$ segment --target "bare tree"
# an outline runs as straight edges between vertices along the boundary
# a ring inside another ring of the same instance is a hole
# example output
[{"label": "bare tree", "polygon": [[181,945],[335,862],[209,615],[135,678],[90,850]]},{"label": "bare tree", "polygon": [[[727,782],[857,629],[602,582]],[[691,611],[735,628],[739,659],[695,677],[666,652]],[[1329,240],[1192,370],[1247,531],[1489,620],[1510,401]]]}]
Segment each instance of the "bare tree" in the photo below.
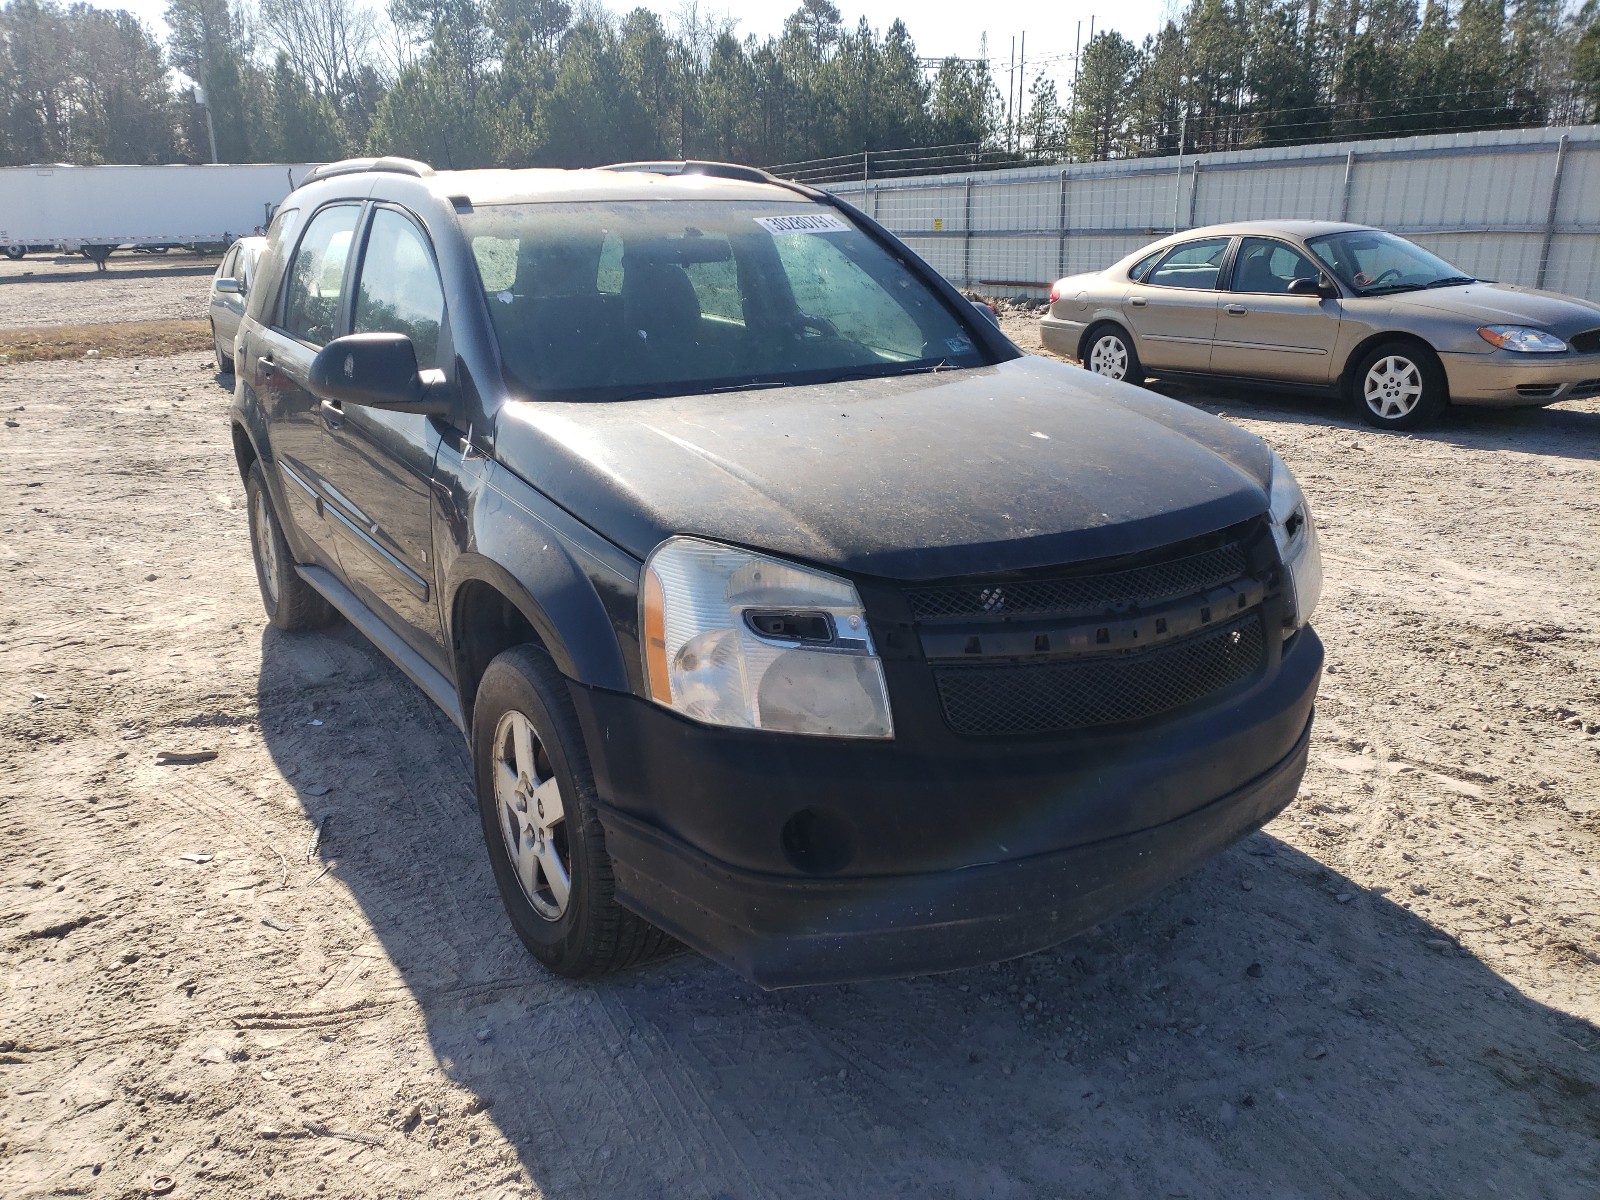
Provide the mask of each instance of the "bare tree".
[{"label": "bare tree", "polygon": [[307,81],[313,92],[341,104],[352,99],[362,77],[362,68],[372,61],[379,34],[377,13],[353,0],[262,0],[260,7],[260,29],[268,47],[286,54],[298,73]]}]

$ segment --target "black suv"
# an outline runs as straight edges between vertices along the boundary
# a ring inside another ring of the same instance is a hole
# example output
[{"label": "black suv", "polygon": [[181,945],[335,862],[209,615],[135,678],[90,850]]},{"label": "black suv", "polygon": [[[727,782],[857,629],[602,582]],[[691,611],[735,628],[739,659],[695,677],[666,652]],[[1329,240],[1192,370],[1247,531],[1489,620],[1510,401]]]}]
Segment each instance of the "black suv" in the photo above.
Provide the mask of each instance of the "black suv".
[{"label": "black suv", "polygon": [[1307,621],[1322,586],[1315,529],[1298,485],[1259,439],[1164,397],[1024,354],[948,283],[880,225],[833,197],[747,168],[701,163],[634,163],[606,169],[445,171],[385,158],[320,167],[277,211],[239,335],[233,427],[262,595],[272,624],[293,631],[345,616],[396,662],[468,736],[492,869],[511,919],[528,948],[555,972],[583,976],[637,961],[674,936],[765,986],[905,975],[1012,957],[1050,945],[1126,906],[1270,819],[1293,798],[1303,771],[1323,649]]}]

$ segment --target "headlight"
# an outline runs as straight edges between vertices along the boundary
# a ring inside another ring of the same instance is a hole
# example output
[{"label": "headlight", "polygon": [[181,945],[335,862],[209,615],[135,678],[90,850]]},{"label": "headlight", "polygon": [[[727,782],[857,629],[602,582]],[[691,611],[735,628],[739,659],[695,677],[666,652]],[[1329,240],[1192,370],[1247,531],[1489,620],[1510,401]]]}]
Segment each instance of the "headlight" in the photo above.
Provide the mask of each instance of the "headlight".
[{"label": "headlight", "polygon": [[1552,353],[1563,352],[1568,349],[1567,343],[1551,334],[1537,329],[1504,325],[1492,325],[1479,328],[1476,332],[1486,341],[1498,348],[1510,351],[1528,353]]},{"label": "headlight", "polygon": [[1322,573],[1318,537],[1308,502],[1296,481],[1279,456],[1272,452],[1269,515],[1280,558],[1289,575],[1290,591],[1290,614],[1285,625],[1286,636],[1306,624],[1320,597],[1322,586]]},{"label": "headlight", "polygon": [[674,537],[657,546],[645,564],[641,601],[647,677],[651,696],[658,703],[706,724],[839,737],[892,738],[893,730],[881,661],[875,654],[859,595],[849,581],[748,551],[688,537]]}]

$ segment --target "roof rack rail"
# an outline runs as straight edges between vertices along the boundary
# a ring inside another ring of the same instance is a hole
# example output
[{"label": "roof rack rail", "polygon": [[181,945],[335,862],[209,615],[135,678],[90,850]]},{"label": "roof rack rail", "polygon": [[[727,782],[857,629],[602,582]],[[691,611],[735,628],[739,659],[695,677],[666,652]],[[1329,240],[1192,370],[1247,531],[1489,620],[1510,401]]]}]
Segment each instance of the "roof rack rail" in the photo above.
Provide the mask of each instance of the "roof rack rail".
[{"label": "roof rack rail", "polygon": [[368,157],[348,159],[316,166],[302,179],[302,185],[324,179],[363,172],[383,172],[407,175],[420,178],[432,176],[436,172],[428,164],[415,160],[398,157]]},{"label": "roof rack rail", "polygon": [[776,183],[777,179],[762,169],[736,164],[698,160],[663,160],[633,162],[613,164],[598,168],[606,171],[652,173],[670,175],[698,175],[760,183]]}]

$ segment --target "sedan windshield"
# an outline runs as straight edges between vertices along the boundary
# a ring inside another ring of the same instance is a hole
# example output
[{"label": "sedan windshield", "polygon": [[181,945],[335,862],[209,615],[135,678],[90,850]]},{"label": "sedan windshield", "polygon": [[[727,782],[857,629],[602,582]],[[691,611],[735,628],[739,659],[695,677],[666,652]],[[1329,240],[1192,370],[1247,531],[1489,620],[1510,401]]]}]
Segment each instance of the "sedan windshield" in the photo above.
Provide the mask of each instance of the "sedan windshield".
[{"label": "sedan windshield", "polygon": [[1359,295],[1373,295],[1477,282],[1445,261],[1403,238],[1378,230],[1356,230],[1309,239],[1307,245],[1342,281]]},{"label": "sedan windshield", "polygon": [[836,210],[811,203],[672,200],[483,206],[460,219],[473,251],[507,372],[534,395],[550,399],[604,400],[815,382],[989,362],[960,316],[900,259]]}]

